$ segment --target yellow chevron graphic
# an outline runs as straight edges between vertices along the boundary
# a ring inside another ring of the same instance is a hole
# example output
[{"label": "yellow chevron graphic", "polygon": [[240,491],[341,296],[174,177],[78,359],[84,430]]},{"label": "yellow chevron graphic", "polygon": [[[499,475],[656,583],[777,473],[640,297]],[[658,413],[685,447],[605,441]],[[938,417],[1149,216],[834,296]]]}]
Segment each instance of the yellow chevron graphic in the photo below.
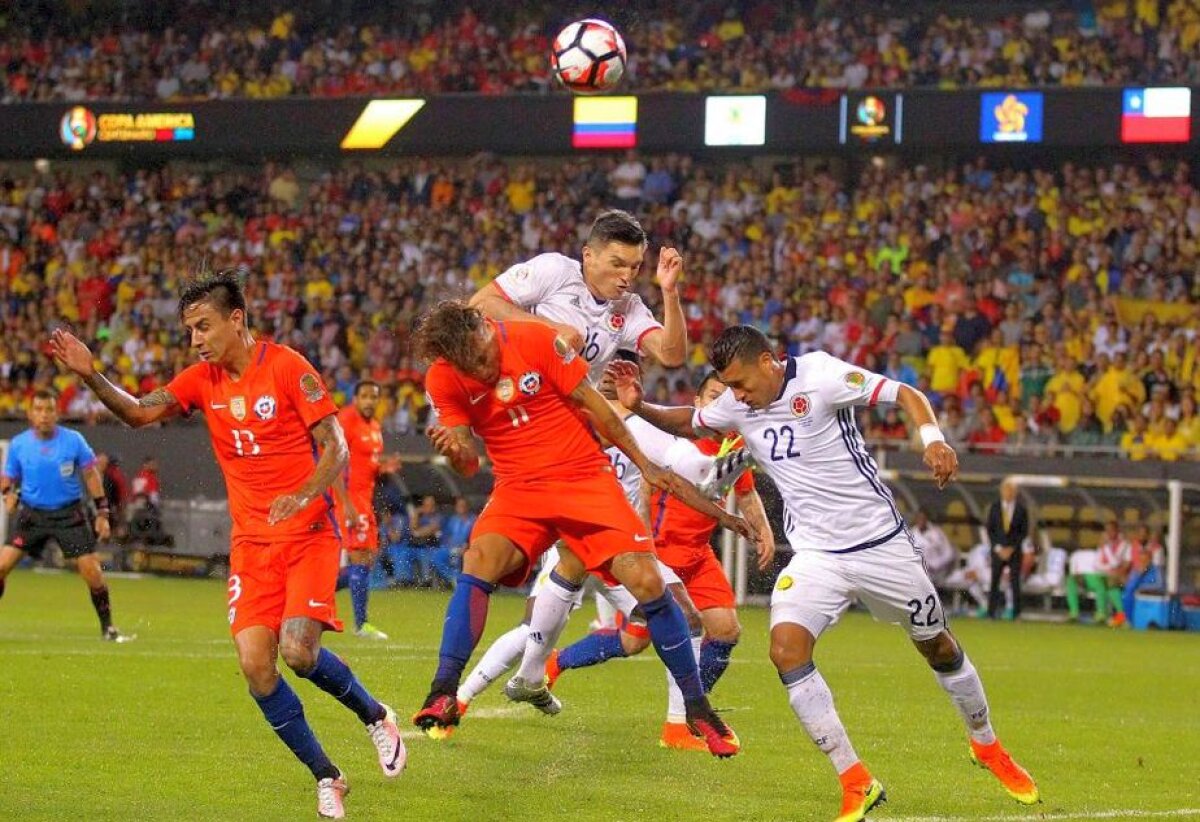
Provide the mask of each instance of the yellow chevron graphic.
[{"label": "yellow chevron graphic", "polygon": [[366,149],[379,149],[386,145],[412,118],[426,104],[424,99],[388,99],[370,101],[342,140],[340,147],[345,150]]}]

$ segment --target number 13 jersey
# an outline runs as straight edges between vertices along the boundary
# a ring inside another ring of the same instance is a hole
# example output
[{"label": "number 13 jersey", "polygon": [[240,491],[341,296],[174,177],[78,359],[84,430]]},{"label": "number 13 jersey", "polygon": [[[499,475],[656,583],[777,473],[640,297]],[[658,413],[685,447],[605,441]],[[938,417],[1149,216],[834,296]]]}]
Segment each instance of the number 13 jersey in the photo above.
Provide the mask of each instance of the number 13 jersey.
[{"label": "number 13 jersey", "polygon": [[[166,387],[186,412],[198,410],[204,414],[214,452],[225,479],[233,525],[232,538],[272,541],[284,536],[333,528],[328,494],[319,495],[308,507],[274,526],[266,524],[270,506],[277,496],[296,492],[312,475],[318,454],[309,428],[337,411],[318,374],[303,356],[286,346],[260,340],[253,349],[249,366],[237,381],[218,365],[200,362],[181,371]],[[188,459],[190,455],[177,455],[176,459]]]},{"label": "number 13 jersey", "polygon": [[784,504],[784,530],[793,551],[854,552],[885,541],[899,533],[904,524],[893,498],[864,443],[854,417],[854,406],[896,402],[899,384],[819,351],[787,360],[782,391],[765,409],[755,410],[736,400],[731,389],[692,416],[694,428],[718,433],[739,432],[762,470],[775,482]]}]

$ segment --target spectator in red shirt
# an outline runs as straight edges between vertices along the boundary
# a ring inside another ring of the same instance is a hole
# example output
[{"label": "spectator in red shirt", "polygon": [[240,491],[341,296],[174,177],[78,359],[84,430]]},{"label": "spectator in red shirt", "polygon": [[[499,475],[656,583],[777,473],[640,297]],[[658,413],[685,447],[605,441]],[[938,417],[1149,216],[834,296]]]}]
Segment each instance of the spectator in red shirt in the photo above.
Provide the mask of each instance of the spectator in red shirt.
[{"label": "spectator in red shirt", "polygon": [[149,456],[144,459],[140,469],[133,479],[132,486],[132,496],[145,496],[153,507],[158,508],[160,503],[160,484],[156,457]]},{"label": "spectator in red shirt", "polygon": [[978,425],[968,438],[973,450],[979,453],[995,454],[1001,451],[999,445],[1007,441],[1007,435],[1003,428],[999,425],[990,407],[982,406],[977,409]]}]

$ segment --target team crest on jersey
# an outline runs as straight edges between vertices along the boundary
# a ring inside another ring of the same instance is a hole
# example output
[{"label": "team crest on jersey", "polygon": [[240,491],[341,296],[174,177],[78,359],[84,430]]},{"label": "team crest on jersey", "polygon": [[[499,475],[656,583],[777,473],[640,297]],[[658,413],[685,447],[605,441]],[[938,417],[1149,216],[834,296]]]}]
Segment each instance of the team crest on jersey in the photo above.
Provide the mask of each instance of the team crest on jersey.
[{"label": "team crest on jersey", "polygon": [[277,406],[275,398],[270,395],[263,395],[258,398],[254,405],[254,411],[260,420],[266,421],[271,419],[275,416]]},{"label": "team crest on jersey", "polygon": [[776,589],[782,591],[786,591],[794,586],[794,579],[788,575],[783,575],[779,577],[776,585]]},{"label": "team crest on jersey", "polygon": [[496,395],[499,400],[506,403],[510,401],[515,396],[515,388],[513,380],[508,377],[504,377],[496,384]]},{"label": "team crest on jersey", "polygon": [[541,375],[535,371],[531,371],[523,374],[520,378],[518,385],[521,392],[530,396],[534,395],[539,391],[541,384]]},{"label": "team crest on jersey", "polygon": [[569,343],[562,336],[556,336],[554,342],[554,347],[556,352],[561,358],[566,365],[570,363],[576,358],[576,353]]},{"label": "team crest on jersey", "polygon": [[792,412],[797,418],[804,418],[810,413],[811,407],[811,401],[806,393],[799,393],[792,397],[790,404]]},{"label": "team crest on jersey", "polygon": [[608,329],[613,333],[620,333],[623,328],[624,328],[626,321],[625,315],[620,313],[613,313],[608,316],[606,322]]},{"label": "team crest on jersey", "polygon": [[850,389],[859,391],[863,390],[866,384],[866,376],[861,372],[854,371],[847,373],[844,377],[844,382]]},{"label": "team crest on jersey", "polygon": [[311,403],[319,401],[324,395],[324,388],[319,378],[311,372],[307,372],[300,377],[300,389],[306,400]]},{"label": "team crest on jersey", "polygon": [[247,410],[245,397],[238,396],[230,398],[229,407],[230,412],[239,422],[245,419]]}]

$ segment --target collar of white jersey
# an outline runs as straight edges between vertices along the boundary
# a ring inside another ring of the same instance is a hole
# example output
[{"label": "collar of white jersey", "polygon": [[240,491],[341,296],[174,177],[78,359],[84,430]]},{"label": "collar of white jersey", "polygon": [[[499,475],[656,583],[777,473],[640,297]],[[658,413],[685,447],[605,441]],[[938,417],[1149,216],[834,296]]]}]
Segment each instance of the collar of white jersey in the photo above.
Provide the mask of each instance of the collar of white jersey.
[{"label": "collar of white jersey", "polygon": [[783,382],[779,391],[774,401],[779,401],[783,396],[786,391],[789,384],[796,376],[797,370],[797,361],[795,357],[788,356],[786,364]]}]

